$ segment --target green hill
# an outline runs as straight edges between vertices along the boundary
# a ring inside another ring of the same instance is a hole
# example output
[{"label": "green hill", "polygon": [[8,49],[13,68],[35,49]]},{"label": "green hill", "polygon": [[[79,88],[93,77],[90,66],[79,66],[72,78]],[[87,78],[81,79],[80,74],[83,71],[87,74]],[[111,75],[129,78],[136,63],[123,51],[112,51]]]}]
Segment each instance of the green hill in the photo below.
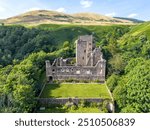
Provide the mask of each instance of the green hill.
[{"label": "green hill", "polygon": [[[149,56],[149,50],[148,50],[150,45],[149,40],[150,42],[150,22],[145,22],[145,23],[137,25],[132,27],[129,32],[122,37],[119,42],[121,46],[122,49],[124,49],[124,51],[130,51],[129,53],[131,53],[130,57],[127,58],[130,58],[131,56],[138,57],[136,56],[141,56],[142,53],[148,53],[147,56]],[[133,52],[137,52],[134,54]],[[132,51],[133,51],[132,53],[131,51]]]},{"label": "green hill", "polygon": [[129,34],[131,34],[133,36],[138,36],[143,34],[147,36],[150,41],[150,22],[145,22],[145,23],[138,25],[137,25],[131,29],[131,30]]},{"label": "green hill", "polygon": [[127,33],[122,39],[126,40],[124,39],[129,40],[128,38],[123,38],[125,37],[129,37],[129,36],[133,37],[137,37],[141,35],[146,35],[146,36],[150,41],[150,22],[146,22],[138,25],[133,26],[130,30],[131,31]]},{"label": "green hill", "polygon": [[[116,26],[87,26],[67,25],[54,25],[48,24],[50,25],[41,25],[30,28],[26,28],[21,26],[0,26],[0,63],[1,65],[5,65],[12,64],[13,59],[17,60],[21,60],[29,55],[34,52],[38,52],[42,50],[46,52],[52,52],[63,47],[64,42],[69,42],[71,48],[74,50],[74,42],[77,38],[78,36],[88,34],[94,34],[96,38],[97,45],[103,44],[101,42],[101,41],[108,42],[111,37],[119,38],[120,37],[125,33],[128,31],[128,26],[114,25]],[[74,55],[69,55],[72,56]]]}]

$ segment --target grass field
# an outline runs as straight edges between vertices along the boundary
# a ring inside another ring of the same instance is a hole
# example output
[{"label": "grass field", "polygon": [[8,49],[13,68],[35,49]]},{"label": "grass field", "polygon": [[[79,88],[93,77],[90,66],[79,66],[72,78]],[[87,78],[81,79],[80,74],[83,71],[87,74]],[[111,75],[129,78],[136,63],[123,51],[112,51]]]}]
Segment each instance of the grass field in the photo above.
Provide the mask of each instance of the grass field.
[{"label": "grass field", "polygon": [[95,97],[96,99],[96,97],[105,98],[110,98],[110,96],[107,89],[105,84],[49,84],[47,85],[46,85],[41,95],[41,98],[53,98],[72,97],[89,98]]}]

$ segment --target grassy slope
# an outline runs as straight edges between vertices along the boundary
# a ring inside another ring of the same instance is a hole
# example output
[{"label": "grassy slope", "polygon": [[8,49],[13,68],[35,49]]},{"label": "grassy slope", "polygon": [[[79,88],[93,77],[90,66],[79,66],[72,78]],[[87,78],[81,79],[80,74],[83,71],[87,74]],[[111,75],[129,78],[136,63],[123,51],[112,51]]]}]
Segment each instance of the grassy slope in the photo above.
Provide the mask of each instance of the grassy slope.
[{"label": "grassy slope", "polygon": [[150,22],[146,22],[142,24],[136,26],[131,29],[130,34],[133,36],[137,36],[141,34],[143,34],[147,35],[149,40],[150,40]]},{"label": "grassy slope", "polygon": [[130,26],[126,25],[116,25],[106,26],[90,25],[85,26],[79,25],[74,25],[70,24],[66,25],[48,24],[41,24],[43,25],[35,26],[33,27],[36,28],[37,28],[41,30],[46,30],[51,31],[53,32],[53,36],[57,39],[57,43],[59,44],[59,48],[60,46],[61,48],[64,41],[69,41],[73,43],[74,43],[74,42],[77,38],[77,37],[81,35],[94,34],[94,35],[96,39],[96,41],[100,42],[102,39],[106,39],[106,36],[110,34],[118,35],[117,32],[117,30],[124,30],[121,32],[128,32]]},{"label": "grassy slope", "polygon": [[56,97],[54,98],[69,97],[81,97],[85,98],[94,97],[106,98],[110,98],[110,96],[105,85],[106,84],[50,84],[48,85],[47,85],[43,91],[42,95],[40,96],[43,98]]},{"label": "grassy slope", "polygon": [[150,22],[144,22],[146,23],[139,24],[135,26],[131,27],[130,31],[123,36],[120,41],[121,44],[126,44],[124,43],[129,42],[131,45],[132,39],[130,42],[131,37],[140,37],[142,35],[146,35],[149,41],[150,39]]},{"label": "grassy slope", "polygon": [[50,24],[42,24],[38,26],[31,26],[37,28],[44,30],[42,29],[46,30],[55,31],[69,29],[71,30],[76,28],[79,29],[79,33],[81,30],[80,31],[81,27],[83,29],[89,30],[91,32],[98,33],[96,34],[108,33],[108,32],[113,30],[117,28],[124,29],[130,27],[129,25],[111,25],[107,26],[91,25],[84,25],[86,26],[82,25],[77,25],[69,24],[67,25],[63,24],[65,25]]}]

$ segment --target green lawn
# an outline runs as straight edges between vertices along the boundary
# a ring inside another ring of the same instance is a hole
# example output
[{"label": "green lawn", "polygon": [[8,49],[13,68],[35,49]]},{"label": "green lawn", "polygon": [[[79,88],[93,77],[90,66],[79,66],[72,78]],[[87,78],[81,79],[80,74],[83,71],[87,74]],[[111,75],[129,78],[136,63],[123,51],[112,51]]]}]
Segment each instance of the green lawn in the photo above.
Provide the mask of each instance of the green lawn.
[{"label": "green lawn", "polygon": [[44,90],[43,91],[41,95],[41,98],[53,98],[72,97],[89,98],[93,97],[97,98],[95,97],[106,98],[110,98],[110,96],[107,89],[105,84],[49,84],[47,85],[46,85]]}]

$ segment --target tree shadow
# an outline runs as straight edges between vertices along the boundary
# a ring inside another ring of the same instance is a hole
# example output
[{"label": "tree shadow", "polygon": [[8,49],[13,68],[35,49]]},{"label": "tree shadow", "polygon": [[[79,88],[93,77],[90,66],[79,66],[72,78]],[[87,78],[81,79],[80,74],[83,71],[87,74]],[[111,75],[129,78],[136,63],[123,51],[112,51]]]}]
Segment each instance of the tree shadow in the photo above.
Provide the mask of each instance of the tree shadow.
[{"label": "tree shadow", "polygon": [[60,83],[49,83],[51,84],[46,84],[45,88],[42,94],[42,97],[47,98],[62,98],[60,97],[56,96],[58,97],[52,96],[50,95],[52,95],[52,91],[56,89],[60,88]]}]

